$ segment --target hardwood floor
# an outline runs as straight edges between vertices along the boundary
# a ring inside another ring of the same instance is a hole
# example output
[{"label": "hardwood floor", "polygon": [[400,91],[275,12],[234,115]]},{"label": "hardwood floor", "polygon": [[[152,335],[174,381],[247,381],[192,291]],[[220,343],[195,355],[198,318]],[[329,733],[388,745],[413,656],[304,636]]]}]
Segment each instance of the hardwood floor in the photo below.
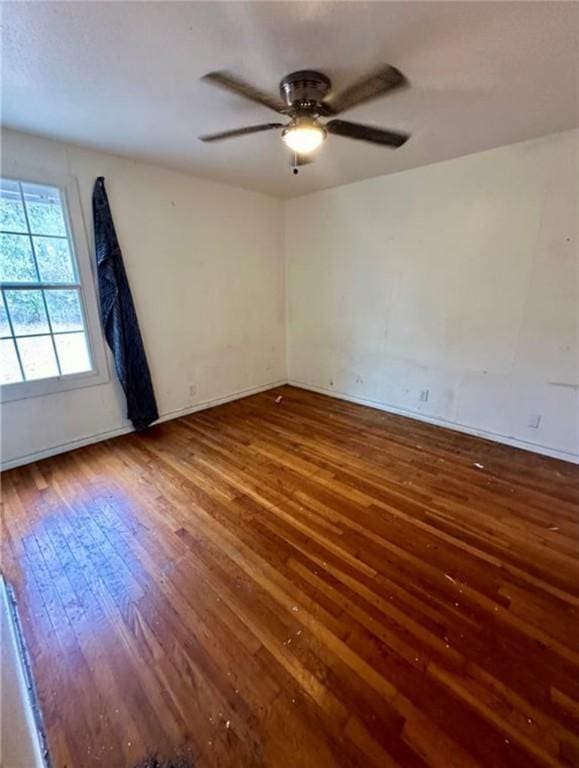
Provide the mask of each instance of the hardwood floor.
[{"label": "hardwood floor", "polygon": [[182,751],[194,755],[196,768],[303,768],[362,767],[579,766],[579,467],[289,387],[285,387],[158,426],[146,433],[108,441],[4,473],[3,568],[16,593],[54,768],[129,768],[151,750],[167,758]]}]

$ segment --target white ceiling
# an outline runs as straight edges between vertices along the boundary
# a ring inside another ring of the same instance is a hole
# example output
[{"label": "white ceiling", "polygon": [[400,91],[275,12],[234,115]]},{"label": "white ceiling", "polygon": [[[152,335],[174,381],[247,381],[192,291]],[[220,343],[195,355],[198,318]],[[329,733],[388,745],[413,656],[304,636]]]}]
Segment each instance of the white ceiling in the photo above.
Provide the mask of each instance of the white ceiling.
[{"label": "white ceiling", "polygon": [[[3,125],[186,170],[200,176],[285,197],[426,164],[578,126],[579,3],[566,2],[301,2],[3,2]],[[276,119],[275,113],[199,81],[210,70],[227,69],[276,94],[280,77],[299,68],[316,68],[328,74],[338,89],[383,61],[394,64],[408,76],[413,88],[351,110],[343,118],[410,131],[413,138],[398,151],[331,136],[322,148],[316,163],[303,169],[297,178],[290,174],[288,152],[274,131],[207,146],[196,138],[200,134]]]}]

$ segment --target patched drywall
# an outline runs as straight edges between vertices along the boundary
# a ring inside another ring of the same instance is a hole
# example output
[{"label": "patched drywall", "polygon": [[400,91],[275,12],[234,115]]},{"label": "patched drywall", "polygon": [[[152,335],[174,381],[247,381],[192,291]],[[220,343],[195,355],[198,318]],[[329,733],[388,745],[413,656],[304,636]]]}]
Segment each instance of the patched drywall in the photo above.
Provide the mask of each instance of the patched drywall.
[{"label": "patched drywall", "polygon": [[579,276],[578,237],[579,132],[571,131],[314,194],[286,203],[286,257],[288,301],[288,367],[290,381],[356,399],[571,458],[579,456]]},{"label": "patched drywall", "polygon": [[[170,417],[204,404],[272,385],[286,379],[285,346],[283,235],[283,203],[273,198],[206,181],[155,166],[90,151],[10,131],[2,131],[2,174],[42,180],[56,176],[72,176],[78,180],[88,238],[92,253],[91,195],[95,177],[104,176],[142,331],[161,416]],[[5,466],[128,430],[124,400],[114,374],[106,384],[2,404],[2,461]]]}]

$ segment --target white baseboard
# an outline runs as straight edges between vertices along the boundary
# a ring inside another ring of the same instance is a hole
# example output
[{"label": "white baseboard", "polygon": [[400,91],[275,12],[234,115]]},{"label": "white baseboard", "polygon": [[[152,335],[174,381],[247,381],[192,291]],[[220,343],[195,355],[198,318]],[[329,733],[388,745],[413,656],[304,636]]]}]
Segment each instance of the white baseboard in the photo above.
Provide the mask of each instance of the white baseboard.
[{"label": "white baseboard", "polygon": [[[82,437],[46,448],[36,452],[16,457],[0,464],[0,472],[21,466],[98,442],[133,432],[134,428],[128,423],[120,427]],[[239,390],[224,396],[210,399],[188,406],[163,413],[156,423],[161,423],[203,410],[256,394],[287,384],[285,379],[258,386]]]},{"label": "white baseboard", "polygon": [[294,386],[338,399],[374,408],[382,411],[399,415],[413,419],[496,442],[572,463],[579,464],[579,455],[574,453],[523,440],[510,436],[475,428],[461,423],[436,417],[429,416],[422,413],[400,408],[383,402],[351,395],[340,391],[314,385],[291,378],[288,383]]},{"label": "white baseboard", "polygon": [[[280,380],[255,387],[240,390],[221,397],[209,399],[196,404],[162,414],[158,423],[164,422],[202,410],[239,399],[287,384],[328,396],[366,406],[460,432],[565,461],[579,465],[579,455],[569,452],[505,435],[475,428],[456,422],[397,407],[383,402],[351,395],[343,392],[310,384],[299,380]],[[81,447],[135,431],[127,424],[118,428],[83,437],[9,460],[0,464],[0,470],[6,470],[30,463]]]}]

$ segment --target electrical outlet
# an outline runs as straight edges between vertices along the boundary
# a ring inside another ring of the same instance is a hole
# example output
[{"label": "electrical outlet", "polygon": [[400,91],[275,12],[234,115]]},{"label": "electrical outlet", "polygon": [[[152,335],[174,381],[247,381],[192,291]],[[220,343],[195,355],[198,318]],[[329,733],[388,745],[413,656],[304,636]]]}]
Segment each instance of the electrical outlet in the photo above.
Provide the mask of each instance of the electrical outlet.
[{"label": "electrical outlet", "polygon": [[197,388],[195,384],[190,384],[189,389],[189,393],[190,397],[195,397],[195,396],[197,393]]},{"label": "electrical outlet", "polygon": [[541,421],[541,415],[531,415],[529,419],[528,426],[530,428],[537,429],[540,427]]},{"label": "electrical outlet", "polygon": [[428,389],[423,389],[420,391],[419,400],[422,402],[427,402],[429,399],[429,389],[427,388]]}]

